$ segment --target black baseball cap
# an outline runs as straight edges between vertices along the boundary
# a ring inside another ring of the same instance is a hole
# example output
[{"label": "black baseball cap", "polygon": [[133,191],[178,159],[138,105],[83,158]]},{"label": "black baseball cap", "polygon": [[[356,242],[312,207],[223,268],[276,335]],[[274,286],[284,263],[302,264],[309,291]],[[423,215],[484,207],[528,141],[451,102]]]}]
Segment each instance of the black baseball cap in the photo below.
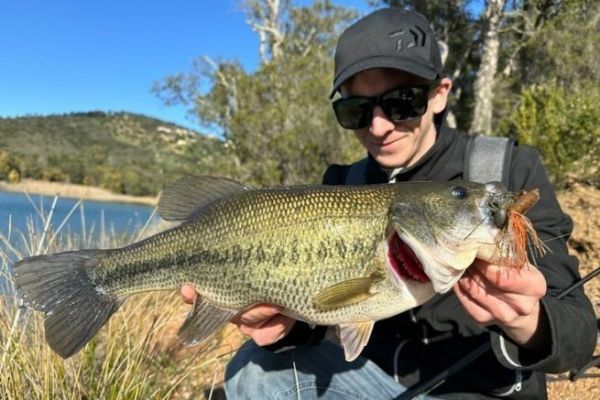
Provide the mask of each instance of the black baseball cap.
[{"label": "black baseball cap", "polygon": [[419,13],[398,8],[385,8],[376,11],[359,20],[344,31],[338,41],[335,54],[335,74],[331,97],[348,78],[364,70],[375,68],[391,68],[405,71],[428,80],[432,80],[442,77],[443,69],[440,51],[434,34],[426,18]]}]

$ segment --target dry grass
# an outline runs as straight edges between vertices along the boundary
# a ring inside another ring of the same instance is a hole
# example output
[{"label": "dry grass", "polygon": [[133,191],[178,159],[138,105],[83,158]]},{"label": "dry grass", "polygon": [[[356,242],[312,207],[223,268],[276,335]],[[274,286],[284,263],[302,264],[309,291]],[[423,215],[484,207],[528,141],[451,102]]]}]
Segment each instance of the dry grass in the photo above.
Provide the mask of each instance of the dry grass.
[{"label": "dry grass", "polygon": [[211,390],[222,385],[223,369],[228,357],[235,349],[236,344],[226,344],[235,332],[231,329],[226,330],[205,345],[194,348],[182,348],[175,336],[176,327],[182,322],[186,310],[177,296],[154,293],[134,296],[81,352],[71,358],[64,360],[52,352],[43,337],[42,317],[37,313],[30,314],[24,318],[12,340],[5,333],[11,331],[10,323],[19,311],[12,305],[2,308],[0,328],[2,343],[3,371],[0,381],[0,399],[165,399],[206,398]]},{"label": "dry grass", "polygon": [[[226,329],[207,343],[193,348],[183,348],[176,339],[176,331],[190,308],[182,303],[177,293],[157,292],[132,296],[92,341],[73,357],[64,360],[52,352],[43,337],[43,316],[22,306],[11,285],[9,267],[14,260],[30,255],[65,251],[84,247],[85,237],[91,235],[65,236],[51,230],[52,209],[47,212],[40,210],[39,216],[45,227],[43,232],[36,231],[31,220],[28,232],[12,232],[0,234],[0,276],[9,282],[8,293],[0,298],[0,399],[187,399],[218,398],[218,388],[222,385],[223,369],[230,356],[241,343],[234,329]],[[134,241],[139,237],[114,237],[106,235],[97,243],[92,243],[90,247],[115,247]]]}]

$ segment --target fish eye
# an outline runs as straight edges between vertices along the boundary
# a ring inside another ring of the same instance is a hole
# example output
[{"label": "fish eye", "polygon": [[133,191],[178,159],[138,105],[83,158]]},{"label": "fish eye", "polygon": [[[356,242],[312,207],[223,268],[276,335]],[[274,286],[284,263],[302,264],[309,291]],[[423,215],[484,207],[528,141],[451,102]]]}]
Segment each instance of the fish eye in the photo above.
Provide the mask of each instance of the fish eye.
[{"label": "fish eye", "polygon": [[453,188],[451,192],[452,196],[460,199],[464,199],[464,198],[468,197],[468,191],[465,187],[459,186],[457,186]]}]

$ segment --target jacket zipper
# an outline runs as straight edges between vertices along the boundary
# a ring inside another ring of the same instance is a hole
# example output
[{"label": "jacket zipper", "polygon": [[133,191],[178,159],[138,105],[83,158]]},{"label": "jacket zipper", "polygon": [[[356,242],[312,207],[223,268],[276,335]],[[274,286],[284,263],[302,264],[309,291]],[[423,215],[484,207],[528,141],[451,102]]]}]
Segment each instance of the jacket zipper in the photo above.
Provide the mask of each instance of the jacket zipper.
[{"label": "jacket zipper", "polygon": [[515,370],[515,381],[511,387],[505,392],[499,394],[495,393],[493,394],[499,397],[505,397],[510,395],[514,393],[515,392],[520,392],[522,388],[522,371],[520,370]]}]

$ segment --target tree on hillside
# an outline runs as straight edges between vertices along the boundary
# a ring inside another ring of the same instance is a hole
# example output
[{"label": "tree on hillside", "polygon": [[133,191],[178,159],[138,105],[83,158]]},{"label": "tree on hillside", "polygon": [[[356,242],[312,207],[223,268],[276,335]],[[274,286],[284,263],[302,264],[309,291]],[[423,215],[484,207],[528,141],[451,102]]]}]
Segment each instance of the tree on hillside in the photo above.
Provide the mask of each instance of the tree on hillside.
[{"label": "tree on hillside", "polygon": [[479,133],[487,135],[492,135],[492,112],[493,92],[495,85],[495,78],[497,70],[500,42],[500,28],[504,11],[505,0],[488,0],[483,20],[484,26],[481,32],[483,38],[481,54],[481,61],[474,84],[475,105],[472,119],[469,131],[473,133]]},{"label": "tree on hillside", "polygon": [[[341,29],[356,17],[356,13],[334,5],[328,0],[317,1],[307,7],[294,7],[288,0],[248,0],[243,4],[250,26],[258,33],[260,41],[259,52],[261,63],[256,71],[247,73],[237,61],[215,61],[207,57],[198,58],[191,72],[166,78],[154,86],[154,90],[167,104],[184,104],[202,123],[220,127],[221,133],[231,150],[237,178],[263,185],[285,185],[303,182],[318,182],[326,165],[358,157],[359,147],[350,132],[342,130],[335,121],[327,95],[330,89],[333,73],[332,52]],[[205,93],[200,90],[202,84],[208,84],[210,89]]]},{"label": "tree on hillside", "polygon": [[533,145],[539,148],[554,180],[559,185],[565,185],[574,180],[586,181],[600,186],[600,125],[600,89],[597,83],[600,79],[600,3],[594,0],[566,0],[552,18],[548,19],[540,29],[527,37],[509,72],[500,75],[500,94],[495,106],[502,116],[497,123],[499,132],[517,139],[522,143]]},{"label": "tree on hillside", "polygon": [[[598,82],[600,78],[600,2],[593,0],[565,0],[560,2],[556,1],[553,6],[542,9],[529,7],[515,16],[522,20],[518,29],[512,30],[512,42],[518,42],[518,46],[513,44],[512,54],[507,58],[501,79],[510,80],[513,85],[527,86],[533,84],[539,84],[556,79],[561,85],[570,86]],[[520,87],[515,87],[519,93]]]}]

